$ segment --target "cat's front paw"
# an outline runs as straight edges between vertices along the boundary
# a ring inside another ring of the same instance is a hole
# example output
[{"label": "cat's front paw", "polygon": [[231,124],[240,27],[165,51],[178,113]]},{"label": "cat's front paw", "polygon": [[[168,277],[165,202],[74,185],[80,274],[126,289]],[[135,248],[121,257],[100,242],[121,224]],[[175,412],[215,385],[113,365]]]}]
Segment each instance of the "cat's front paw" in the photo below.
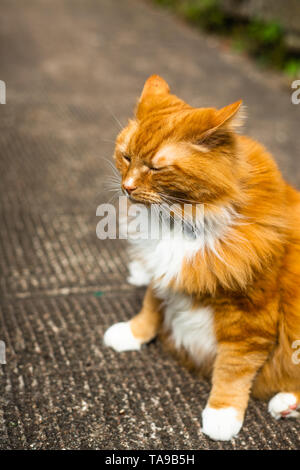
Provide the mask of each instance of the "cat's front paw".
[{"label": "cat's front paw", "polygon": [[104,335],[104,344],[114,349],[119,352],[123,351],[134,350],[139,350],[141,346],[141,342],[133,336],[130,326],[130,322],[121,322],[113,325],[107,329]]},{"label": "cat's front paw", "polygon": [[203,423],[202,432],[214,440],[226,441],[231,439],[237,435],[241,428],[243,423],[241,419],[240,421],[237,416],[237,410],[232,407],[222,408],[218,409],[207,406],[202,413],[202,417]]}]

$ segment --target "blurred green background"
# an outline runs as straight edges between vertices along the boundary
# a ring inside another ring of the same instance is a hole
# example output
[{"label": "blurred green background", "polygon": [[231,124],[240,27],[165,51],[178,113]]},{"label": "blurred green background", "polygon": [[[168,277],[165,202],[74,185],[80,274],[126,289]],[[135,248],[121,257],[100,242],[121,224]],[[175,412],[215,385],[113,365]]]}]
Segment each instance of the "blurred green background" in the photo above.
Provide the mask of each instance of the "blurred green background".
[{"label": "blurred green background", "polygon": [[259,65],[273,68],[282,71],[290,77],[296,77],[300,75],[300,0],[151,0],[156,3],[171,9],[177,14],[191,23],[207,32],[222,35],[230,47],[236,51],[248,54],[256,60]]}]

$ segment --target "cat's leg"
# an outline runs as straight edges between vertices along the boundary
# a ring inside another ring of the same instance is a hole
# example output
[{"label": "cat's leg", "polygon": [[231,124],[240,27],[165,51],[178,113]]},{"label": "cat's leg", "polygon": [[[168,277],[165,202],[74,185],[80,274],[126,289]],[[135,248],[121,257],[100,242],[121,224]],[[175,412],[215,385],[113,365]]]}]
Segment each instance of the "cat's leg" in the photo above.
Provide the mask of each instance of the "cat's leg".
[{"label": "cat's leg", "polygon": [[208,402],[202,414],[203,424],[202,431],[211,438],[215,440],[229,440],[238,434],[242,426],[245,412],[247,407],[250,389],[255,375],[266,359],[269,350],[267,346],[261,338],[248,338],[248,341],[243,342],[232,342],[232,338],[227,342],[219,343],[217,356],[214,366],[212,381],[212,388]]},{"label": "cat's leg", "polygon": [[280,392],[275,395],[269,402],[268,407],[269,412],[275,419],[286,418],[300,418],[300,392]]},{"label": "cat's leg", "polygon": [[146,270],[141,261],[137,260],[134,260],[129,263],[128,268],[129,272],[129,276],[127,277],[127,281],[131,284],[137,286],[145,286],[149,284],[151,280],[151,276],[149,274]]},{"label": "cat's leg", "polygon": [[161,323],[161,301],[155,295],[150,284],[147,290],[144,299],[141,311],[134,317],[130,321],[117,323],[110,327],[106,332],[104,336],[104,341],[106,345],[112,347],[117,351],[136,350],[140,349],[141,345],[150,341],[156,337]]}]

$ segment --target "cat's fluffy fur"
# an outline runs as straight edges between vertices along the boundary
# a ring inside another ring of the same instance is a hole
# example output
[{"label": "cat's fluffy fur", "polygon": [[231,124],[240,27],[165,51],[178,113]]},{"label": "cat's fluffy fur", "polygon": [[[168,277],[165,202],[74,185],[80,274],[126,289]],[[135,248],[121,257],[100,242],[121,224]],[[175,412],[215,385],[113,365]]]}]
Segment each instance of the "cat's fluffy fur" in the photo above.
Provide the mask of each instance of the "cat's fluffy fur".
[{"label": "cat's fluffy fur", "polygon": [[160,332],[166,343],[176,349],[178,355],[191,365],[212,374],[212,389],[203,416],[203,431],[212,438],[226,440],[236,435],[241,428],[250,390],[257,397],[264,399],[273,397],[269,404],[269,411],[275,417],[298,415],[297,408],[300,402],[300,364],[292,360],[294,342],[300,339],[300,194],[284,181],[272,157],[260,144],[249,138],[236,134],[234,126],[239,125],[240,101],[219,110],[211,108],[195,109],[171,94],[167,83],[159,76],[152,76],[147,81],[137,106],[135,117],[117,138],[115,153],[116,164],[122,176],[122,184],[132,200],[146,204],[187,201],[204,204],[205,209],[206,237],[183,239],[180,233],[175,233],[172,240],[143,240],[134,244],[135,260],[131,267],[131,281],[150,282],[141,312],[128,323],[115,325],[104,334],[106,343],[118,350],[135,349],[152,339]]}]

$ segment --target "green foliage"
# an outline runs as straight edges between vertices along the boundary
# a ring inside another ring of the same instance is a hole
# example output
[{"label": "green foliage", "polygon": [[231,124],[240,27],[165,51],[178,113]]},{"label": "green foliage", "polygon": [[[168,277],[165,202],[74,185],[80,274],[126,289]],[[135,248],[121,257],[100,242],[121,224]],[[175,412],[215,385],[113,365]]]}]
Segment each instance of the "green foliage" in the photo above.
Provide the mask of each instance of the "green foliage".
[{"label": "green foliage", "polygon": [[237,38],[233,38],[232,45],[233,50],[234,50],[238,52],[244,52],[246,49],[246,45],[244,40],[238,37]]},{"label": "green foliage", "polygon": [[250,21],[246,28],[247,28],[247,32],[250,38],[251,38],[258,43],[264,45],[275,45],[282,41],[283,37],[283,31],[280,25],[276,22],[264,22],[258,19],[253,19],[255,20]]},{"label": "green foliage", "polygon": [[245,27],[243,33],[244,40],[247,44],[246,49],[248,53],[257,58],[260,64],[271,65],[282,70],[285,62],[286,52],[284,41],[284,32],[280,24],[273,22],[265,22],[255,19],[248,22]]},{"label": "green foliage", "polygon": [[300,74],[300,58],[292,58],[294,59],[289,59],[285,64],[284,69],[285,73],[291,77],[294,78],[298,77]]},{"label": "green foliage", "polygon": [[232,48],[239,52],[246,52],[257,59],[258,63],[265,66],[270,66],[282,70],[290,76],[297,76],[300,72],[300,58],[297,54],[289,52],[285,43],[285,36],[283,28],[278,22],[272,21],[267,22],[257,18],[250,20],[239,20],[229,15],[223,11],[220,0],[153,0],[158,4],[170,8],[188,21],[204,30],[225,36],[231,40]]},{"label": "green foliage", "polygon": [[219,4],[218,0],[186,0],[179,2],[178,11],[182,13],[185,18],[197,24],[207,30],[222,30],[225,23],[225,17],[222,11],[219,7]]},{"label": "green foliage", "polygon": [[170,7],[175,6],[176,2],[177,4],[176,0],[155,0],[155,3],[159,4],[163,6]]}]

